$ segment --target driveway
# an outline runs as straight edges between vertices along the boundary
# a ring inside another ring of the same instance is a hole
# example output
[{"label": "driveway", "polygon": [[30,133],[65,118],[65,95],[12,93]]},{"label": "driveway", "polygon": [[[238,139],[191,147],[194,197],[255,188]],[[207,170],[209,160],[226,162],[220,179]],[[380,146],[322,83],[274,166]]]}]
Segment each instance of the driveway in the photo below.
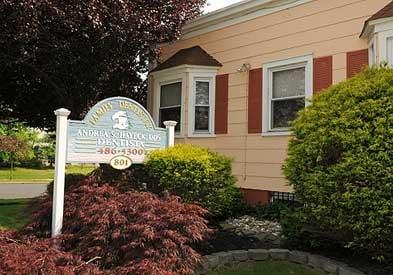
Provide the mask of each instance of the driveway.
[{"label": "driveway", "polygon": [[6,199],[27,198],[33,198],[39,196],[45,192],[47,187],[47,184],[33,183],[35,184],[29,183],[30,184],[16,183],[6,183],[4,184],[0,183],[0,199]]}]

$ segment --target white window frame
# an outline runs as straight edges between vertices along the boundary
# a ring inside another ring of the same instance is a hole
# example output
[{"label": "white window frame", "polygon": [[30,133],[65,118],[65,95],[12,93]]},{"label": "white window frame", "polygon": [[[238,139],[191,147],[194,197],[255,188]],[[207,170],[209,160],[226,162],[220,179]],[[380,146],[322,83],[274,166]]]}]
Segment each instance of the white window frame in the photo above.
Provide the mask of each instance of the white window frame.
[{"label": "white window frame", "polygon": [[[313,54],[308,54],[310,55],[301,56],[287,59],[283,60],[275,61],[263,64],[263,79],[262,96],[263,100],[262,121],[262,136],[275,136],[290,135],[291,133],[290,128],[278,129],[272,129],[272,115],[271,111],[273,81],[273,73],[276,72],[305,67],[305,107],[309,105],[309,99],[311,99],[313,94]],[[296,97],[288,97],[288,99],[293,98],[298,98]]]},{"label": "white window frame", "polygon": [[181,112],[180,131],[175,133],[175,137],[183,139],[184,135],[185,111],[184,104],[187,81],[186,73],[183,70],[177,69],[175,70],[169,70],[162,73],[158,72],[153,75],[155,83],[153,96],[154,98],[153,119],[157,126],[160,127],[159,121],[160,117],[161,91],[161,86],[162,86],[179,82],[183,83],[182,84],[181,99]]},{"label": "white window frame", "polygon": [[[153,80],[153,85],[154,89],[153,94],[153,105],[152,116],[157,126],[159,126],[160,98],[161,96],[161,86],[164,85],[182,81],[181,106],[181,119],[180,132],[175,133],[175,138],[185,138],[185,134],[190,138],[208,138],[215,137],[215,94],[216,78],[219,68],[220,67],[216,67],[193,65],[181,65],[179,66],[151,73]],[[210,79],[211,83],[209,98],[210,96],[210,115],[209,132],[201,132],[199,133],[194,131],[195,113],[193,104],[195,100],[190,99],[195,97],[194,79]],[[186,108],[187,110],[187,117],[186,114]]]},{"label": "white window frame", "polygon": [[[183,90],[183,83],[182,79],[176,79],[178,80],[174,80],[165,82],[160,82],[159,85],[159,93],[158,100],[159,106],[158,117],[158,121],[157,126],[160,127],[161,127],[160,120],[160,114],[162,109],[168,109],[173,108],[180,107],[180,130],[174,133],[179,135],[181,132],[181,125],[183,120],[182,115],[183,109],[182,105],[183,95],[184,88]],[[169,84],[174,84],[176,83],[180,83],[181,87],[180,99],[180,103],[179,105],[175,105],[168,107],[161,107],[161,90],[162,86],[171,85]]]},{"label": "white window frame", "polygon": [[[200,72],[198,73],[190,73],[189,79],[191,84],[190,91],[189,103],[188,108],[189,112],[188,137],[215,137],[215,90],[216,82],[215,80],[217,72],[208,72],[204,73]],[[196,85],[197,81],[205,82],[209,82],[209,131],[195,131],[195,119]]]},{"label": "white window frame", "polygon": [[393,60],[389,60],[388,43],[389,40],[393,38],[393,30],[387,30],[389,31],[384,31],[379,34],[380,46],[380,62],[388,62],[388,63],[391,67],[393,64]]},{"label": "white window frame", "polygon": [[[392,17],[388,18],[384,18],[375,20],[368,23],[366,30],[363,36],[368,39],[369,59],[370,65],[377,65],[387,61],[390,66],[393,66],[393,53],[392,56],[392,60],[389,60],[388,51],[388,41],[393,38],[393,18]],[[371,49],[374,47],[374,54]]]}]

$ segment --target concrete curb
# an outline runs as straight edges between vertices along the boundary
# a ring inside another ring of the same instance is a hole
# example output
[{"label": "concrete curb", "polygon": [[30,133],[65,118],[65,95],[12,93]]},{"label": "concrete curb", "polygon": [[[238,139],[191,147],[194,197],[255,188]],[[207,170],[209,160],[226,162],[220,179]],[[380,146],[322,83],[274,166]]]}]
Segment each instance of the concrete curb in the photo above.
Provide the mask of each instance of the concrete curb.
[{"label": "concrete curb", "polygon": [[300,251],[293,251],[285,249],[272,249],[268,250],[264,249],[251,249],[249,250],[240,250],[221,252],[205,256],[202,263],[196,272],[197,275],[202,275],[221,267],[235,265],[243,262],[262,261],[268,260],[287,261],[311,267],[322,271],[330,275],[364,275],[364,273],[351,267],[344,263],[335,261],[325,257]]}]

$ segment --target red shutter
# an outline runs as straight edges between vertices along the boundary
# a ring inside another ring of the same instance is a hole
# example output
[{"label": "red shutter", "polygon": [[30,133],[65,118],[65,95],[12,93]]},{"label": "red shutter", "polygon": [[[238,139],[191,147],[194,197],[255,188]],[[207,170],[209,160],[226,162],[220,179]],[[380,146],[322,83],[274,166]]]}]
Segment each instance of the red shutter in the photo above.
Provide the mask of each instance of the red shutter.
[{"label": "red shutter", "polygon": [[314,94],[315,94],[320,91],[327,88],[332,85],[333,79],[333,64],[332,60],[333,60],[332,56],[329,56],[325,57],[315,58],[313,64],[313,86]]},{"label": "red shutter", "polygon": [[227,134],[228,124],[228,83],[229,77],[227,73],[223,75],[216,75],[216,86],[215,109],[215,134]]},{"label": "red shutter", "polygon": [[254,69],[249,72],[249,77],[248,98],[248,133],[262,133],[262,69],[260,68],[258,69]]},{"label": "red shutter", "polygon": [[368,49],[363,49],[365,50],[360,50],[347,53],[347,78],[349,78],[360,72],[363,68],[369,64],[368,61]]}]

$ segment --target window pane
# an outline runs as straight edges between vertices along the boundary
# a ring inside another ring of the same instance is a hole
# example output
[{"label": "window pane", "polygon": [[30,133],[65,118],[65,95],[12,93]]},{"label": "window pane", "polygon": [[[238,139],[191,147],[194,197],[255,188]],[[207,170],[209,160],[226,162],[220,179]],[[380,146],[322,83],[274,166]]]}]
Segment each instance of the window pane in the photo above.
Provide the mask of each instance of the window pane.
[{"label": "window pane", "polygon": [[195,104],[198,105],[209,105],[209,82],[196,81],[196,100]]},{"label": "window pane", "polygon": [[393,65],[393,37],[389,37],[387,40],[387,56],[389,65]]},{"label": "window pane", "polygon": [[195,131],[209,131],[209,107],[200,107],[196,106],[195,109]]},{"label": "window pane", "polygon": [[285,97],[305,95],[305,69],[303,66],[302,68],[292,69],[283,71],[273,72],[273,98],[281,98]]},{"label": "window pane", "polygon": [[272,101],[272,127],[273,129],[278,128],[288,128],[291,121],[293,121],[296,117],[297,112],[305,107],[305,101],[304,97],[299,99],[284,100],[276,101]]},{"label": "window pane", "polygon": [[178,122],[175,128],[175,131],[179,132],[180,131],[181,117],[181,108],[179,107],[175,107],[173,108],[161,109],[160,112],[160,117],[159,122],[160,120],[160,127],[165,128],[165,125],[162,123],[165,121],[174,121]]},{"label": "window pane", "polygon": [[172,106],[181,105],[181,94],[182,84],[183,83],[179,82],[178,83],[174,83],[166,85],[161,86],[160,105],[162,107],[167,107]]}]

